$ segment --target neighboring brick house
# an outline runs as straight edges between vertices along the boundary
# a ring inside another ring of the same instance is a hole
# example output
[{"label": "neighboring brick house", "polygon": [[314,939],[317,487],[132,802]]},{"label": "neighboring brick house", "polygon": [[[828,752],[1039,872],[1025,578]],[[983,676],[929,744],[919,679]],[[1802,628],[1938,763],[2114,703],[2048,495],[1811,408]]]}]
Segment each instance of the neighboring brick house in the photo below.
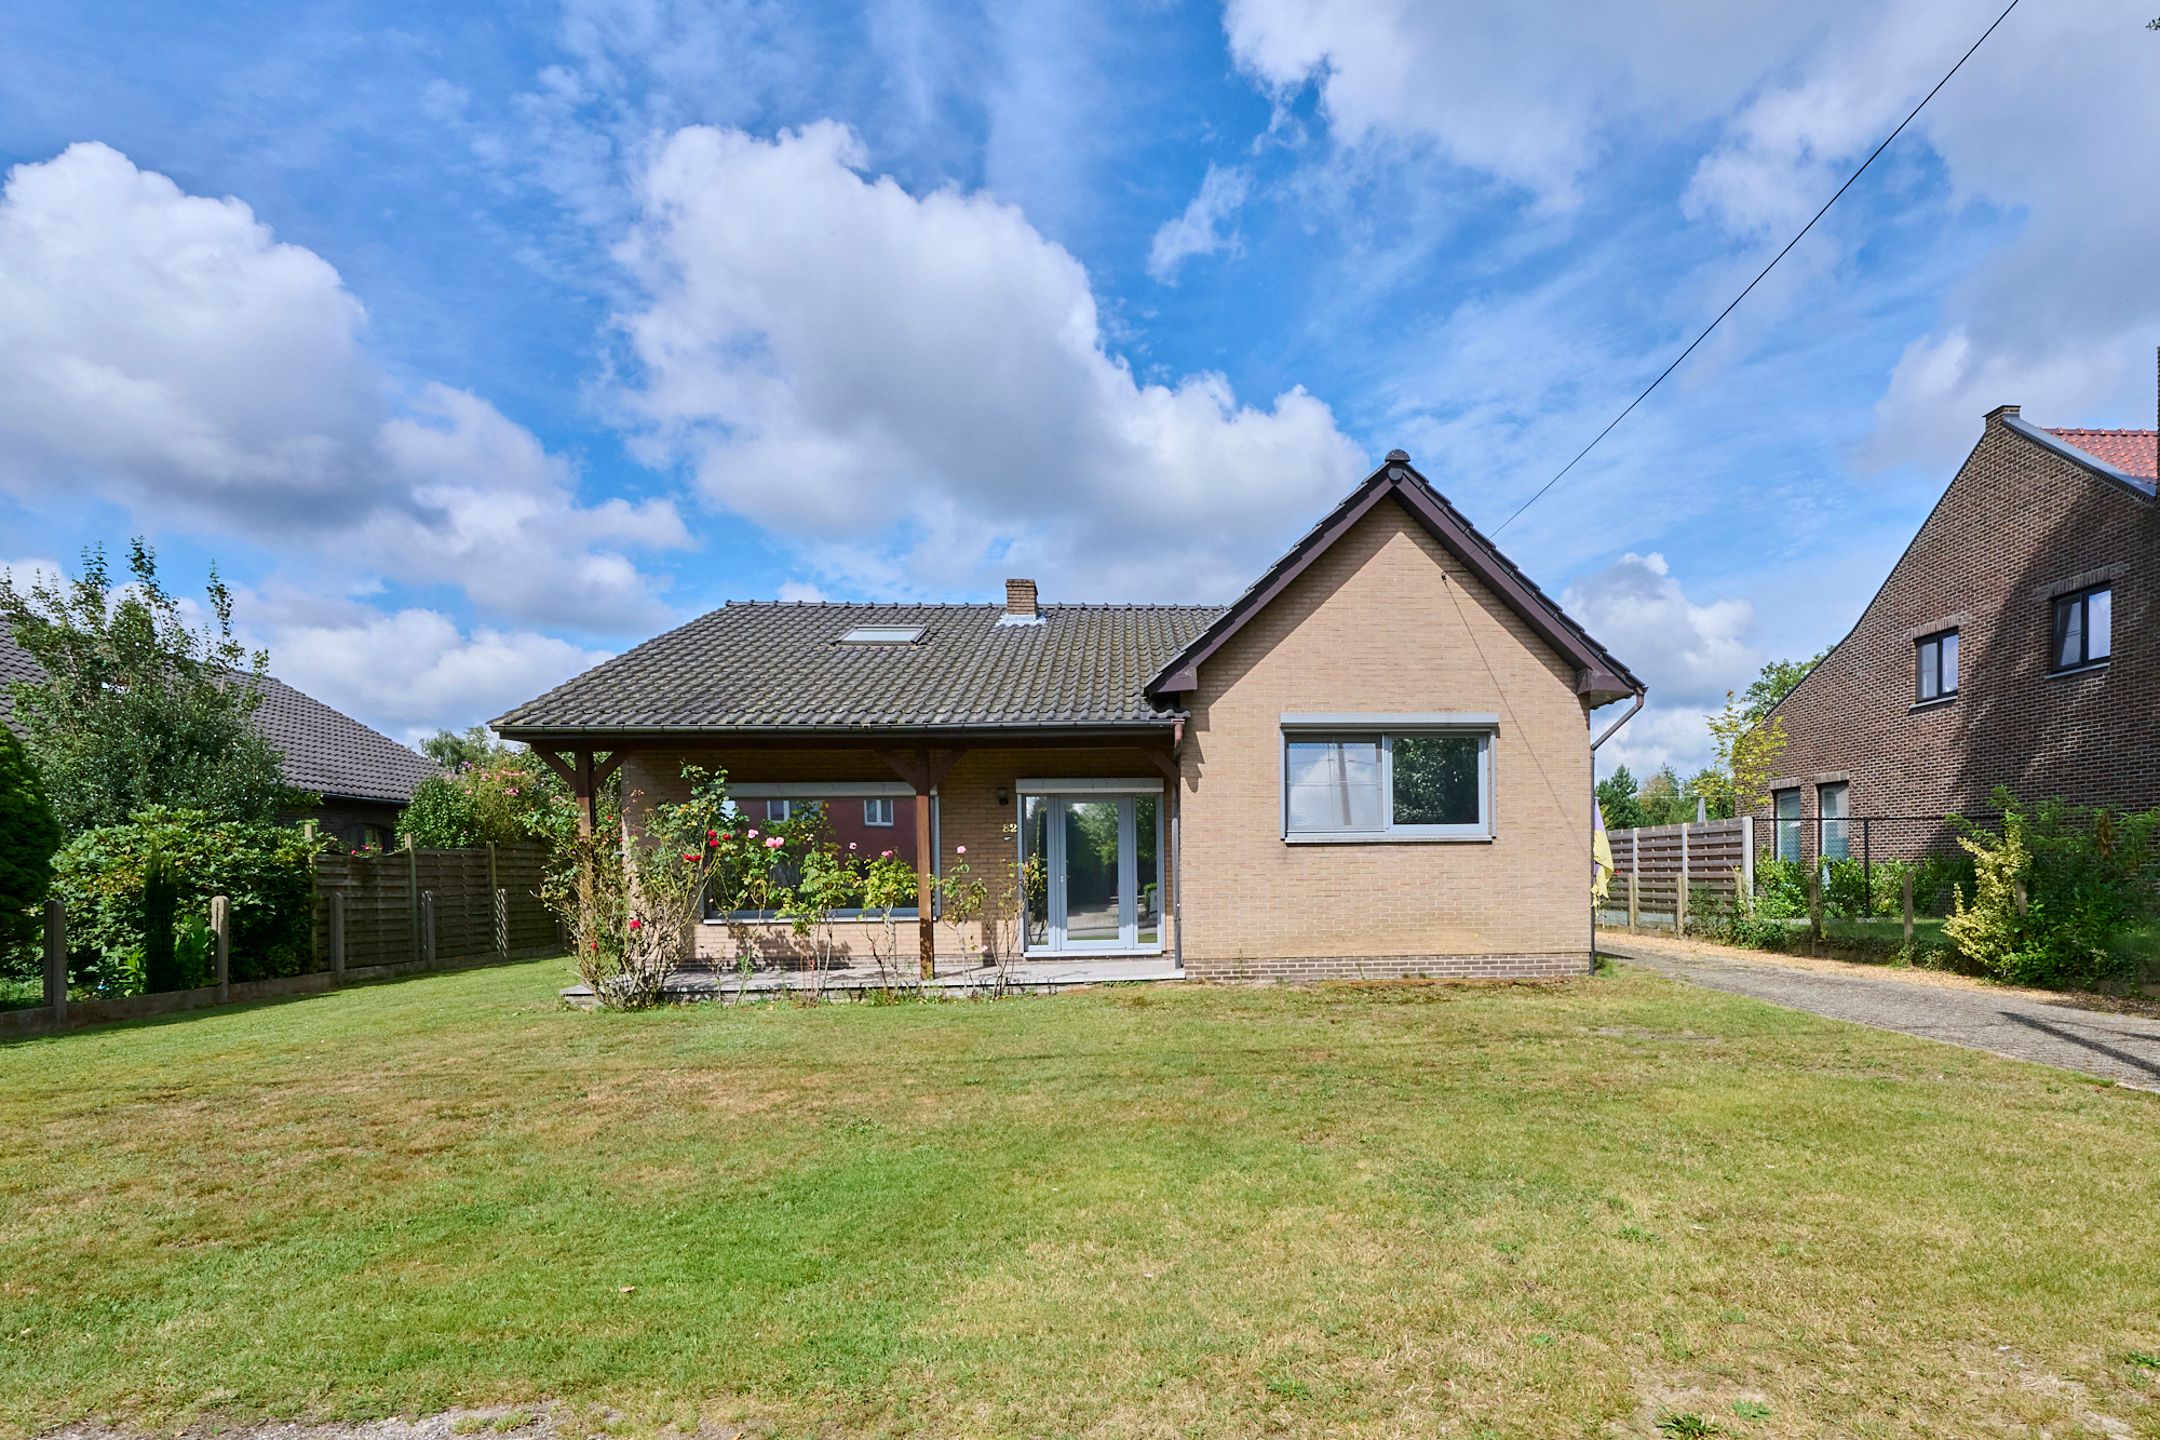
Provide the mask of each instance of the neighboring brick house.
[{"label": "neighboring brick house", "polygon": [[[1033,581],[1012,580],[1000,605],[730,604],[610,661],[495,721],[500,735],[531,744],[586,796],[619,766],[629,815],[682,792],[685,762],[725,769],[740,807],[819,805],[858,842],[874,828],[918,868],[919,884],[960,858],[991,885],[999,948],[1035,956],[1170,955],[1193,977],[1226,979],[1581,974],[1590,966],[1591,708],[1642,693],[1641,683],[1533,586],[1396,452],[1231,606],[1039,605]],[[935,927],[942,964],[973,964],[985,938]],[[860,918],[840,926],[848,959],[861,963],[876,931]],[[716,915],[699,936],[701,955],[724,958],[729,936]],[[934,928],[915,912],[922,947]]]},{"label": "neighboring brick house", "polygon": [[[1838,817],[1923,817],[1990,812],[1995,787],[2006,786],[2024,803],[2055,796],[2080,804],[2145,808],[2160,804],[2160,748],[2154,741],[2160,711],[2160,653],[2148,642],[2160,569],[2160,512],[2154,505],[2160,438],[2153,430],[2040,429],[2007,405],[1987,415],[1983,435],[1851,631],[1776,708],[1789,738],[1772,791],[1779,853],[1815,852],[1821,819],[1832,821],[1824,849],[1859,851],[1859,832]],[[1872,837],[1877,856],[1937,843],[1927,826],[1883,822]]]},{"label": "neighboring brick house", "polygon": [[[432,762],[342,713],[273,678],[265,677],[262,699],[255,716],[256,727],[280,754],[284,781],[294,789],[320,798],[318,803],[292,812],[286,819],[315,821],[320,831],[350,846],[373,844],[389,849],[399,815],[421,781],[439,770]],[[45,673],[4,631],[0,631],[0,723],[13,724],[12,682],[39,682]]]}]

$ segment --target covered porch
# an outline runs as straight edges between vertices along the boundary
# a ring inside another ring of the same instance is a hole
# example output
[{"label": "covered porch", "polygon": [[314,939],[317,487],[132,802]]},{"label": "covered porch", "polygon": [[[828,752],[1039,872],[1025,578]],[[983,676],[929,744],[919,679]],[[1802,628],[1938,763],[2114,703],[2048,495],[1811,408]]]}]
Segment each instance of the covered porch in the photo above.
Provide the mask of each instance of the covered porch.
[{"label": "covered porch", "polygon": [[[830,985],[843,993],[888,987],[903,962],[915,980],[961,991],[1022,983],[1027,988],[1175,977],[1183,970],[1179,892],[1181,719],[1106,728],[950,729],[905,732],[847,729],[800,733],[706,732],[674,735],[538,736],[529,741],[578,797],[582,825],[598,826],[600,786],[620,772],[626,827],[634,833],[650,806],[683,798],[686,765],[725,773],[732,802],[746,825],[800,821],[810,806],[834,847],[854,857],[896,856],[915,869],[915,905],[892,913],[839,910],[806,939],[771,915],[707,913],[677,987],[684,999],[733,995],[743,988],[738,967],[746,945],[755,951],[752,991]],[[954,884],[983,894],[979,919],[944,914],[940,897]]]}]

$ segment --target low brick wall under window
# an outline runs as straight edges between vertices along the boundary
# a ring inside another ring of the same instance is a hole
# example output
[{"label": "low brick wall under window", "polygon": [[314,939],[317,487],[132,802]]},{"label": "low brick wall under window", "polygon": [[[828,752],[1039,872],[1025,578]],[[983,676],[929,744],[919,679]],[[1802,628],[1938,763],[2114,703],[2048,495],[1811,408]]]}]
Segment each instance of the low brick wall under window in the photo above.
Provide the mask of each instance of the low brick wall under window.
[{"label": "low brick wall under window", "polygon": [[1587,952],[1534,955],[1423,955],[1346,957],[1234,958],[1187,958],[1185,973],[1188,979],[1227,982],[1306,982],[1326,980],[1455,979],[1548,979],[1581,977],[1591,972],[1591,957]]}]

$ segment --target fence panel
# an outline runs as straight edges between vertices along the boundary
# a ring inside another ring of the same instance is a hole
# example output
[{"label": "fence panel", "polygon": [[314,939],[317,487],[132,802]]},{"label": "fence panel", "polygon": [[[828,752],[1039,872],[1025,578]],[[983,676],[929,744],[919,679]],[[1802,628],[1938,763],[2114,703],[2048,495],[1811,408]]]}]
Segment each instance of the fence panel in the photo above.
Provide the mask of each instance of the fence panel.
[{"label": "fence panel", "polygon": [[330,893],[343,894],[345,961],[347,970],[414,963],[428,954],[422,934],[422,896],[431,896],[434,928],[433,959],[438,963],[478,960],[498,955],[494,889],[504,890],[510,955],[550,954],[563,944],[555,918],[539,898],[546,853],[538,841],[489,847],[427,849],[360,855],[326,853],[317,859],[315,924],[320,968],[328,967]]}]

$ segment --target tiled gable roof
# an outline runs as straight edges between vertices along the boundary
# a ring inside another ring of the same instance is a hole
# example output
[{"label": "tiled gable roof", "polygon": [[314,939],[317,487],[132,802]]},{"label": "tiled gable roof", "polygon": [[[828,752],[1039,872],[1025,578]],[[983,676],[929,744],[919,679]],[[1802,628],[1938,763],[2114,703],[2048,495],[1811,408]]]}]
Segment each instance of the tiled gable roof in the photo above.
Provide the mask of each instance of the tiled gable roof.
[{"label": "tiled gable roof", "polygon": [[[508,735],[566,729],[645,731],[1160,725],[1172,716],[1143,693],[1148,678],[1221,613],[1220,607],[1161,605],[1047,605],[1038,624],[1003,624],[999,605],[961,605],[732,602],[604,663],[497,719],[495,728]],[[862,626],[921,626],[921,640],[909,643],[849,643],[839,637]]]},{"label": "tiled gable roof", "polygon": [[[275,679],[266,676],[256,718],[257,729],[280,751],[285,782],[294,788],[330,797],[375,800],[401,804],[410,800],[419,782],[438,772],[435,764],[348,716]],[[14,706],[10,683],[43,679],[41,667],[6,634],[0,631],[0,723],[11,723]]]},{"label": "tiled gable roof", "polygon": [[2050,428],[2048,433],[2115,469],[2135,477],[2160,483],[2160,431],[2131,429]]}]

